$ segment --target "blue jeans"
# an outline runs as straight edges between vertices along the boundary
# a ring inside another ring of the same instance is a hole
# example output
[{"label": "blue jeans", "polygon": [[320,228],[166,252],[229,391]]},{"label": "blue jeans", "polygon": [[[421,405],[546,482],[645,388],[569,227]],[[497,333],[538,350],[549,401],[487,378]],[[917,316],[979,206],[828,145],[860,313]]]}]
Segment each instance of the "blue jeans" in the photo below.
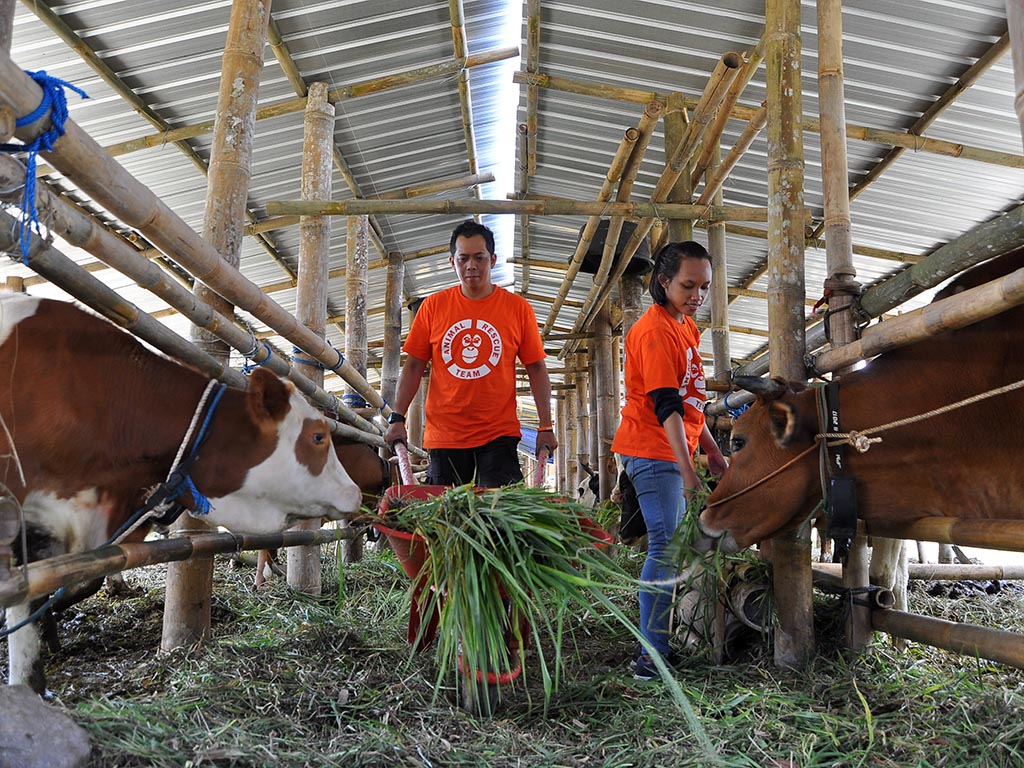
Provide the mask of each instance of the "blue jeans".
[{"label": "blue jeans", "polygon": [[644,653],[653,648],[664,656],[669,650],[669,625],[672,606],[673,581],[677,574],[676,566],[668,557],[668,545],[685,514],[685,501],[682,476],[674,462],[636,457],[623,456],[623,465],[635,487],[639,503],[648,530],[648,546],[646,559],[641,574],[641,587],[639,591],[640,627],[644,640]]}]

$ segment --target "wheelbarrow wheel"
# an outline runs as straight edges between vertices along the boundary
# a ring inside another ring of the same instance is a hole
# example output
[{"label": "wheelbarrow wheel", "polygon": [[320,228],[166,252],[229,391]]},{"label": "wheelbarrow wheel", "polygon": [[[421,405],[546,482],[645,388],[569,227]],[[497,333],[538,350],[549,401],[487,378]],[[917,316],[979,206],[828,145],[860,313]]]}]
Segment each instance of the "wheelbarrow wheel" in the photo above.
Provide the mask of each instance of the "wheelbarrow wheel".
[{"label": "wheelbarrow wheel", "polygon": [[487,675],[476,675],[460,673],[461,687],[461,706],[463,710],[474,716],[481,717],[490,717],[497,712],[500,701],[500,695],[499,684],[490,682]]}]

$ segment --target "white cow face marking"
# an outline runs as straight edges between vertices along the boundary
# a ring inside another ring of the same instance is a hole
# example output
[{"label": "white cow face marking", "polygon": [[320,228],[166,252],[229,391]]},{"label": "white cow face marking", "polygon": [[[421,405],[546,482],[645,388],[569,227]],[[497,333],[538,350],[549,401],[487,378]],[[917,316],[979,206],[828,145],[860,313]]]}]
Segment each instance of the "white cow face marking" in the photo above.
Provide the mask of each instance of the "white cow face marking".
[{"label": "white cow face marking", "polygon": [[[358,511],[362,499],[361,492],[342,467],[334,451],[322,417],[298,392],[292,392],[289,412],[279,426],[277,444],[273,453],[260,464],[250,469],[240,489],[223,497],[210,499],[212,512],[202,519],[211,524],[223,526],[240,533],[271,533],[284,530],[299,521],[324,517],[334,520]],[[321,446],[325,452],[317,458],[313,456]],[[324,423],[323,429],[313,426]]]}]

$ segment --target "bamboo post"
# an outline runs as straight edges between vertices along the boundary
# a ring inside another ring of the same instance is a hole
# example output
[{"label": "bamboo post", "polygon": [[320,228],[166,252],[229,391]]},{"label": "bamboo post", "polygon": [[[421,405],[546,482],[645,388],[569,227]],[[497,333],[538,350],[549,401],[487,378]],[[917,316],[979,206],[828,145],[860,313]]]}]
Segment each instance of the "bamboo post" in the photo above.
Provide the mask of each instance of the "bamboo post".
[{"label": "bamboo post", "polygon": [[568,464],[567,460],[568,452],[565,448],[568,444],[567,398],[563,396],[558,396],[555,401],[555,422],[556,438],[562,450],[556,451],[554,456],[556,472],[555,489],[559,491],[568,488]]},{"label": "bamboo post", "polygon": [[[521,271],[520,294],[525,296],[529,292],[530,282],[530,260],[531,256],[530,241],[530,218],[528,214],[521,214],[519,218],[520,240],[519,256],[521,263]],[[518,190],[520,199],[525,199],[529,192],[528,135],[528,129],[527,124],[523,123],[518,125]]]},{"label": "bamboo post", "polygon": [[619,295],[622,309],[622,338],[625,339],[629,331],[643,313],[642,299],[643,291],[643,279],[637,275],[623,275],[620,279]]},{"label": "bamboo post", "polygon": [[10,57],[11,44],[13,35],[13,26],[16,4],[15,0],[0,0],[0,54]]},{"label": "bamboo post", "polygon": [[[537,73],[539,66],[540,46],[541,0],[526,0],[526,45],[525,68],[527,73]],[[527,173],[532,176],[536,174],[537,164],[538,117],[539,107],[539,87],[535,84],[529,84],[527,89],[526,128],[527,145],[526,159]]]},{"label": "bamboo post", "polygon": [[600,500],[605,500],[609,498],[615,482],[614,459],[610,446],[617,424],[617,399],[612,399],[615,389],[613,379],[613,357],[611,327],[610,306],[607,300],[599,311],[594,323],[594,333],[590,355],[593,365],[594,374],[593,379],[596,391],[596,411],[597,433],[596,450],[597,469],[599,473],[600,485]]},{"label": "bamboo post", "polygon": [[[229,267],[238,268],[250,175],[256,105],[270,10],[270,0],[235,0],[232,5],[222,64],[222,77],[209,167],[205,222],[203,238]],[[193,646],[210,634],[213,563],[211,558],[194,558],[186,562],[172,564],[168,567],[161,645],[163,651]],[[230,348],[202,327],[192,326],[191,335],[198,346],[228,364]],[[234,316],[232,304],[210,287],[197,282],[195,290],[196,297],[226,317]],[[186,514],[171,529],[179,534],[192,535],[210,531],[208,524]]]},{"label": "bamboo post", "polygon": [[[852,310],[860,291],[853,262],[846,139],[841,4],[840,0],[817,0],[818,33],[818,70],[826,251],[828,275],[823,288],[828,297],[828,322],[832,347],[837,348],[856,340],[857,332]],[[855,536],[849,555],[844,561],[843,584],[848,589],[861,589],[869,584],[867,546],[862,532]],[[845,621],[845,642],[848,648],[860,654],[871,640],[871,618],[868,606],[854,604]],[[845,368],[836,371],[839,380],[851,370]]]},{"label": "bamboo post", "polygon": [[[766,0],[766,38],[769,220],[768,263],[769,354],[772,374],[793,380],[804,380],[804,349],[803,176],[801,71],[800,0]],[[810,568],[810,539],[806,533],[776,537],[772,542],[774,591],[779,622],[775,634],[775,662],[780,666],[803,670],[809,663],[813,650],[812,584]]]},{"label": "bamboo post", "polygon": [[[708,249],[712,259],[712,279],[710,295],[711,307],[711,330],[714,373],[713,377],[716,382],[723,384],[729,383],[731,372],[731,358],[729,340],[728,306],[729,299],[725,224],[719,221],[708,225]],[[708,173],[712,175],[717,171],[720,161],[720,147],[709,155]],[[715,193],[713,199],[716,204],[722,204],[723,196],[720,187]]]},{"label": "bamboo post", "polygon": [[580,432],[579,425],[579,412],[578,408],[579,400],[576,394],[578,387],[578,380],[574,372],[568,372],[565,377],[565,381],[568,386],[568,390],[563,398],[564,408],[564,443],[560,443],[561,449],[566,461],[565,488],[573,500],[577,499],[576,490],[579,480],[578,453],[576,447]]},{"label": "bamboo post", "polygon": [[400,252],[389,252],[385,289],[385,311],[381,379],[381,396],[388,402],[393,402],[396,393],[401,364],[402,324],[402,295],[404,282],[405,262]]},{"label": "bamboo post", "polygon": [[[296,319],[318,337],[325,338],[326,329],[329,259],[331,225],[329,217],[314,216],[301,218],[296,297]],[[301,195],[304,200],[329,200],[332,192],[332,163],[335,108],[327,100],[328,85],[322,81],[309,85],[305,115],[301,176]],[[319,595],[322,590],[320,547],[292,547],[287,553],[287,583],[292,589],[306,594]],[[323,367],[316,363],[297,362],[297,369],[321,387],[324,381]],[[314,530],[319,527],[319,520],[306,520],[294,526],[299,530]]]},{"label": "bamboo post", "polygon": [[1024,0],[1006,0],[1006,7],[1009,37],[1011,46],[1015,86],[1015,96],[1014,103],[1022,133],[1022,140],[1024,140]]},{"label": "bamboo post", "polygon": [[576,387],[574,392],[576,403],[577,424],[575,449],[577,462],[577,474],[575,478],[576,487],[590,477],[584,470],[584,466],[593,468],[589,450],[590,436],[589,394],[590,388],[589,382],[590,376],[585,355],[577,352],[574,356],[575,379]]},{"label": "bamboo post", "polygon": [[[346,252],[347,256],[345,328],[345,348],[349,364],[365,379],[368,355],[366,323],[368,283],[369,222],[367,216],[354,216],[347,219],[347,229]],[[364,539],[357,537],[346,541],[342,546],[344,562],[349,565],[362,559]],[[359,394],[353,388],[350,394]]]},{"label": "bamboo post", "polygon": [[[671,92],[667,98],[664,122],[665,142],[665,162],[666,168],[675,150],[680,147],[685,139],[687,130],[687,117],[682,94],[678,92]],[[683,168],[667,197],[667,201],[674,203],[682,202],[690,203],[692,195],[692,185],[689,165]],[[668,240],[674,242],[692,240],[693,234],[693,219],[668,219]]]},{"label": "bamboo post", "polygon": [[589,408],[588,427],[588,464],[595,473],[599,470],[600,457],[599,396],[600,377],[599,377],[595,339],[592,336],[587,354],[588,366],[591,372],[588,378],[588,404]]}]

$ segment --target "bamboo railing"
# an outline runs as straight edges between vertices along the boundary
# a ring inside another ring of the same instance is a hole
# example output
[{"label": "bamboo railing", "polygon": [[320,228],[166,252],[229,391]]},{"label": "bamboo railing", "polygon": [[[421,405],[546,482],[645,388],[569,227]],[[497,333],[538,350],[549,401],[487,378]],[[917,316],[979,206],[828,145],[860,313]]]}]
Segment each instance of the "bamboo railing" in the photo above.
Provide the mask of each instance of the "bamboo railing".
[{"label": "bamboo railing", "polygon": [[183,561],[188,559],[242,551],[322,544],[350,539],[363,533],[361,526],[335,529],[291,530],[275,534],[249,534],[217,533],[177,537],[162,540],[105,546],[85,553],[63,555],[34,562],[11,572],[11,578],[0,580],[0,606],[6,607],[47,595],[62,587],[103,577],[110,574],[148,565]]}]

